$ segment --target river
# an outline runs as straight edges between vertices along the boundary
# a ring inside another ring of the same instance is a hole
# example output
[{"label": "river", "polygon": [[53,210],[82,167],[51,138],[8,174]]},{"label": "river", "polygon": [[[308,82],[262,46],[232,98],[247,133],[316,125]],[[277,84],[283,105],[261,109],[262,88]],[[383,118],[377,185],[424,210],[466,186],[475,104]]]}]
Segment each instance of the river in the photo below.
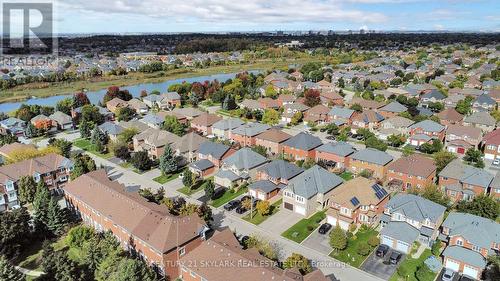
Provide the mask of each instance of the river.
[{"label": "river", "polygon": [[[173,84],[181,83],[185,81],[191,83],[217,80],[223,82],[229,79],[233,79],[237,73],[222,73],[220,74],[183,78],[154,83],[143,83],[131,86],[121,87],[121,89],[126,89],[135,97],[139,97],[142,90],[146,90],[150,94],[153,90],[157,90],[161,92],[166,92],[169,86]],[[53,96],[48,97],[31,99],[20,102],[16,102],[0,103],[0,112],[8,113],[16,110],[23,104],[33,105],[35,104],[43,106],[51,106],[55,107],[58,101],[62,100],[69,97],[72,97],[73,93],[70,94]],[[92,104],[97,104],[102,101],[107,89],[103,89],[96,91],[91,91],[87,92],[87,95]],[[248,72],[259,73],[258,69]]]}]

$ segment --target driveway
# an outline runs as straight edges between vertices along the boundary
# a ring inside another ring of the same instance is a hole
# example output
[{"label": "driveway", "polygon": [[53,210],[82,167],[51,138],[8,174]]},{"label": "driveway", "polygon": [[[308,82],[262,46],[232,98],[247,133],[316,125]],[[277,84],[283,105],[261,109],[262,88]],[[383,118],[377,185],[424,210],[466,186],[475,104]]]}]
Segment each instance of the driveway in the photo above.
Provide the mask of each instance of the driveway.
[{"label": "driveway", "polygon": [[145,177],[151,179],[153,179],[160,176],[161,175],[161,171],[158,168],[154,168],[156,169],[153,169],[142,174]]},{"label": "driveway", "polygon": [[317,228],[309,237],[304,240],[301,244],[307,247],[311,248],[327,255],[333,250],[330,245],[329,242],[329,232],[325,234],[320,234]]},{"label": "driveway", "polygon": [[261,227],[279,235],[299,221],[299,220],[303,218],[301,215],[297,214],[285,209],[281,209],[281,210],[260,224]]},{"label": "driveway", "polygon": [[387,280],[393,275],[397,268],[399,264],[403,261],[406,256],[405,255],[402,257],[397,265],[391,265],[387,262],[392,252],[391,248],[387,253],[384,258],[377,257],[374,250],[361,266],[361,269],[383,279]]},{"label": "driveway", "polygon": [[[442,280],[442,277],[446,269],[447,268],[442,268],[437,277],[436,280]],[[458,281],[460,279],[460,275],[459,273],[455,273],[454,277],[453,277],[452,281]],[[465,280],[467,280],[466,278]]]}]

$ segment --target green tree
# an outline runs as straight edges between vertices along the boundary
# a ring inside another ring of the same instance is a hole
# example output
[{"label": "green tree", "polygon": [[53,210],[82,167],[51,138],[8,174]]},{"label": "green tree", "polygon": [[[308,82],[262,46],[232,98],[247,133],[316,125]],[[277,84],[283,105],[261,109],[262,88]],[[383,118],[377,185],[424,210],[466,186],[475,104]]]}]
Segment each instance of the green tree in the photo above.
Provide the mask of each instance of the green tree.
[{"label": "green tree", "polygon": [[55,147],[59,149],[64,157],[69,158],[71,155],[72,142],[62,139],[51,138],[48,142],[49,146]]},{"label": "green tree", "polygon": [[283,267],[286,268],[294,268],[298,269],[301,274],[304,275],[308,274],[308,273],[312,272],[312,267],[310,262],[307,258],[300,254],[296,253],[292,253],[292,255],[287,258],[284,262]]},{"label": "green tree", "polygon": [[456,159],[456,155],[454,153],[446,151],[438,151],[440,152],[436,152],[433,156],[434,162],[436,166],[437,173],[438,173],[451,162],[455,159]]},{"label": "green tree", "polygon": [[388,136],[387,140],[390,145],[394,147],[399,147],[405,143],[406,142],[406,138],[404,135],[400,134],[396,135],[392,135]]},{"label": "green tree", "polygon": [[88,241],[90,239],[96,235],[96,233],[93,228],[87,226],[81,225],[79,225],[72,228],[68,231],[68,235],[66,237],[66,243],[71,247],[82,248],[84,242]]},{"label": "green tree", "polygon": [[136,128],[132,127],[131,128],[127,128],[122,131],[118,136],[118,138],[121,142],[125,143],[129,144],[128,143],[132,142],[134,136],[138,134],[138,130]]},{"label": "green tree", "polygon": [[116,266],[116,270],[113,271],[109,277],[108,281],[152,281],[157,280],[153,271],[146,265],[142,262],[136,259],[125,258],[120,260],[119,260]]},{"label": "green tree", "polygon": [[174,154],[173,150],[169,144],[167,144],[164,149],[164,151],[159,160],[159,168],[163,175],[169,174],[174,172],[178,170],[178,162],[177,158]]},{"label": "green tree", "polygon": [[450,201],[448,197],[446,195],[440,188],[440,187],[435,184],[430,184],[421,189],[414,189],[410,190],[410,192],[421,196],[422,197],[441,205],[448,207],[449,201]]},{"label": "green tree", "polygon": [[362,112],[363,110],[362,106],[360,104],[354,103],[356,104],[351,105],[350,109],[353,110],[357,112]]},{"label": "green tree", "polygon": [[17,183],[19,199],[22,204],[25,204],[32,203],[35,197],[36,192],[36,188],[37,186],[32,176],[22,176]]},{"label": "green tree", "polygon": [[332,230],[330,233],[330,246],[334,249],[338,251],[339,250],[344,250],[347,246],[348,240],[347,242],[347,237],[345,231],[341,229],[339,225],[337,224]]},{"label": "green tree", "polygon": [[366,256],[371,252],[371,248],[368,244],[367,242],[363,242],[359,244],[356,250],[358,254],[362,256]]},{"label": "green tree", "polygon": [[209,225],[210,225],[213,220],[213,218],[212,209],[204,202],[199,206],[197,210],[198,216],[202,219]]},{"label": "green tree", "polygon": [[186,169],[184,172],[183,179],[182,177],[182,182],[184,185],[185,186],[191,188],[194,182],[193,179],[193,174],[190,169]]},{"label": "green tree", "polygon": [[145,171],[151,169],[151,168],[153,164],[146,151],[140,151],[134,153],[130,161],[135,168],[141,171]]},{"label": "green tree", "polygon": [[95,162],[89,155],[83,154],[78,154],[73,157],[73,160],[74,164],[73,169],[71,173],[71,179],[75,179],[82,175],[92,171],[95,171],[97,168]]},{"label": "green tree", "polygon": [[255,152],[265,157],[267,156],[267,151],[266,147],[260,145],[256,145],[251,148],[254,152]]},{"label": "green tree", "polygon": [[213,182],[214,181],[209,180],[208,181],[205,185],[204,190],[206,198],[210,200],[214,198],[213,197],[215,192],[215,186]]},{"label": "green tree", "polygon": [[51,196],[48,188],[43,180],[40,180],[38,184],[33,203],[34,223],[36,228],[43,233],[47,230],[48,216],[49,208],[49,204],[51,200]]},{"label": "green tree", "polygon": [[257,202],[256,207],[257,211],[261,216],[265,216],[269,214],[271,210],[269,201],[265,200],[263,201],[261,201]]},{"label": "green tree", "polygon": [[228,94],[229,95],[226,95],[222,105],[222,109],[227,110],[232,110],[237,108],[238,107],[236,103],[235,99],[232,95]]},{"label": "green tree", "polygon": [[25,245],[32,242],[30,240],[32,232],[30,223],[31,219],[30,215],[25,207],[24,207],[7,212],[0,213],[0,255],[4,255],[8,258],[16,258]]},{"label": "green tree", "polygon": [[108,142],[108,135],[104,132],[99,129],[99,127],[95,126],[92,132],[90,140],[93,145],[98,152],[102,152],[106,150],[106,145]]},{"label": "green tree", "polygon": [[59,111],[60,111],[68,115],[71,115],[71,110],[73,105],[73,101],[72,98],[66,98],[56,103],[56,110]]},{"label": "green tree", "polygon": [[67,223],[67,219],[66,214],[64,210],[62,210],[57,201],[55,198],[51,198],[47,207],[48,211],[47,216],[47,226],[48,230],[52,232],[53,234],[58,236],[62,234]]},{"label": "green tree", "polygon": [[127,106],[126,107],[122,107],[117,110],[116,115],[118,121],[129,121],[136,115],[136,111],[133,109]]},{"label": "green tree", "polygon": [[292,116],[290,124],[294,126],[300,124],[298,123],[302,122],[303,117],[303,113],[299,111],[300,112],[297,112]]},{"label": "green tree", "polygon": [[79,125],[80,136],[83,138],[89,139],[90,138],[95,125],[94,124],[93,122],[82,121]]},{"label": "green tree", "polygon": [[266,109],[264,112],[262,119],[262,122],[266,124],[273,125],[275,125],[279,123],[279,120],[280,116],[279,112],[273,109]]},{"label": "green tree", "polygon": [[381,140],[374,136],[371,136],[365,140],[365,146],[368,148],[373,148],[382,151],[386,151],[387,149],[387,144],[385,143]]},{"label": "green tree", "polygon": [[110,147],[112,147],[111,151],[112,150],[114,156],[119,158],[123,160],[128,160],[130,157],[129,145],[120,141],[116,143],[115,143]]},{"label": "green tree", "polygon": [[456,206],[456,210],[460,212],[470,213],[471,214],[487,218],[495,221],[500,213],[500,202],[486,195],[480,195],[475,197],[470,201],[460,201]]},{"label": "green tree", "polygon": [[278,92],[274,89],[273,85],[269,84],[265,89],[265,95],[266,97],[275,98],[278,96]]},{"label": "green tree", "polygon": [[104,121],[104,116],[100,114],[99,109],[95,106],[88,104],[90,105],[84,105],[81,110],[80,118],[80,122],[91,122],[98,125],[102,124]]},{"label": "green tree", "polygon": [[457,102],[457,104],[455,108],[456,111],[463,115],[466,115],[470,113],[472,108],[472,103],[474,99],[473,97],[469,96],[468,96],[463,99]]},{"label": "green tree", "polygon": [[163,129],[167,131],[175,134],[179,136],[182,136],[184,133],[185,129],[183,125],[179,122],[175,116],[166,116],[163,126]]},{"label": "green tree", "polygon": [[484,168],[484,163],[482,159],[483,154],[478,150],[472,147],[467,150],[463,158],[464,161],[468,164],[473,165],[478,168]]},{"label": "green tree", "polygon": [[15,267],[11,264],[8,261],[5,257],[1,256],[0,257],[0,280],[11,281],[24,281],[25,277],[22,273],[15,269]]}]

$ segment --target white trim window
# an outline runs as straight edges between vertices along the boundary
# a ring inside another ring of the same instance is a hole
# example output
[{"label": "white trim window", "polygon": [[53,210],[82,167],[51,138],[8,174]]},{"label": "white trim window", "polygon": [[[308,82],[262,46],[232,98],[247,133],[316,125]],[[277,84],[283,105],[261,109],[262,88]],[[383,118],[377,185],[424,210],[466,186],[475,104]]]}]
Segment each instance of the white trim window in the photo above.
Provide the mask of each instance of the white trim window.
[{"label": "white trim window", "polygon": [[461,239],[457,239],[456,241],[456,245],[461,246],[463,246],[463,241]]}]

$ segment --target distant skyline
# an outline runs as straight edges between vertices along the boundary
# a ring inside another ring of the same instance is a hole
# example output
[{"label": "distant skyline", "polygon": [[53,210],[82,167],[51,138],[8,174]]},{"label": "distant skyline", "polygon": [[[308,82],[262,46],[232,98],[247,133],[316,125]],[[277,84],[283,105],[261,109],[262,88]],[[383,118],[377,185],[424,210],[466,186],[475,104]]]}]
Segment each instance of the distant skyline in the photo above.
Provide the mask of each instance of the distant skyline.
[{"label": "distant skyline", "polygon": [[186,32],[268,31],[283,30],[358,30],[363,29],[381,31],[414,31],[418,30],[435,31],[445,30],[450,31],[465,31],[500,32],[500,5],[497,0],[346,0],[182,0],[103,0],[56,0],[57,6],[55,17],[57,33],[125,33]]}]

